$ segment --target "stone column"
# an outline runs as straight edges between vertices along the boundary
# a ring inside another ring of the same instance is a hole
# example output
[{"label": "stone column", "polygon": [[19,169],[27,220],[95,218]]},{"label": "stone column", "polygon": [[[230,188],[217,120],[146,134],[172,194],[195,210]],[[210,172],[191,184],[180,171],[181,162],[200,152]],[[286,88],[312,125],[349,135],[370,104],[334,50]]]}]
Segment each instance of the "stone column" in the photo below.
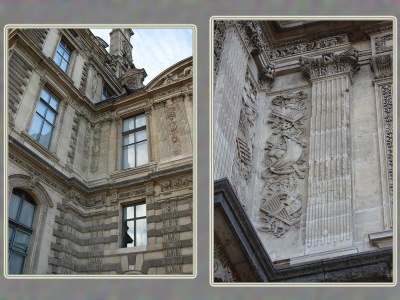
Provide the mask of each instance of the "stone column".
[{"label": "stone column", "polygon": [[308,75],[312,84],[312,110],[310,131],[308,200],[306,230],[306,246],[305,255],[341,249],[349,247],[353,245],[352,188],[350,122],[349,120],[352,76],[358,69],[358,51],[352,48],[342,54],[326,53],[320,58],[300,58],[300,65],[304,73]]}]

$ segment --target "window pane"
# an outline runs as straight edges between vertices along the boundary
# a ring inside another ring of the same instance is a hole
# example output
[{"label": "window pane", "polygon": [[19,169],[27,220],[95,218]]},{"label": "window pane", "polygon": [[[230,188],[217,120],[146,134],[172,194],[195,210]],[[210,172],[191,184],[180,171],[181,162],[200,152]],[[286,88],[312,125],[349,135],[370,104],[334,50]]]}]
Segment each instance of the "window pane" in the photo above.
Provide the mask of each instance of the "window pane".
[{"label": "window pane", "polygon": [[135,146],[131,145],[133,146],[130,146],[123,148],[123,167],[124,169],[134,167],[135,165]]},{"label": "window pane", "polygon": [[135,233],[134,221],[128,221],[127,224],[125,239],[126,247],[134,247]]},{"label": "window pane", "polygon": [[33,139],[37,141],[40,133],[40,131],[42,127],[43,121],[41,117],[39,115],[35,114],[31,129],[30,130],[30,135]]},{"label": "window pane", "polygon": [[146,124],[146,119],[144,114],[136,116],[136,128],[143,126],[147,125]]},{"label": "window pane", "polygon": [[14,231],[14,227],[10,226],[8,228],[8,240],[9,244],[12,238],[12,235]]},{"label": "window pane", "polygon": [[141,217],[146,216],[146,206],[145,204],[141,204],[136,206],[136,217]]},{"label": "window pane", "polygon": [[26,226],[31,228],[35,210],[35,206],[32,204],[26,201],[23,201],[23,202],[20,215],[18,221]]},{"label": "window pane", "polygon": [[52,108],[56,111],[58,110],[58,100],[52,96],[49,103]]},{"label": "window pane", "polygon": [[21,200],[22,199],[18,196],[14,194],[14,190],[13,193],[12,193],[9,205],[9,218],[15,220],[17,220],[18,207],[19,207]]},{"label": "window pane", "polygon": [[43,117],[45,116],[47,108],[45,104],[41,101],[39,101],[37,109],[37,113],[38,113]]},{"label": "window pane", "polygon": [[67,69],[67,63],[64,59],[63,61],[62,59],[60,67],[63,71],[66,71]]},{"label": "window pane", "polygon": [[22,274],[24,261],[24,256],[12,252],[9,259],[9,268],[8,273],[11,274]]},{"label": "window pane", "polygon": [[55,117],[55,113],[53,112],[49,109],[48,111],[47,109],[46,117],[45,117],[48,122],[52,124],[54,124]]},{"label": "window pane", "polygon": [[130,219],[134,218],[134,206],[129,206],[131,207],[124,207],[124,220]]},{"label": "window pane", "polygon": [[136,246],[146,245],[147,243],[147,238],[146,223],[146,219],[140,219],[136,221],[136,238],[137,238],[136,242]]},{"label": "window pane", "polygon": [[61,57],[57,52],[54,58],[55,63],[59,66],[60,66],[62,58]]},{"label": "window pane", "polygon": [[142,131],[136,132],[135,135],[135,141],[138,142],[145,140],[146,140],[147,137],[146,130],[144,130]]},{"label": "window pane", "polygon": [[123,138],[123,146],[131,144],[135,142],[134,138],[134,134],[130,134],[128,135],[124,135]]},{"label": "window pane", "polygon": [[28,249],[30,237],[30,234],[28,234],[19,230],[17,230],[15,234],[14,242],[12,246],[16,248],[19,248],[17,249],[26,253]]},{"label": "window pane", "polygon": [[125,132],[131,130],[135,128],[134,125],[134,118],[132,118],[134,117],[123,120],[123,132]]},{"label": "window pane", "polygon": [[148,141],[137,144],[136,143],[137,158],[137,162],[136,166],[139,166],[148,163],[148,157],[147,146],[147,142]]},{"label": "window pane", "polygon": [[48,149],[49,148],[51,136],[52,128],[47,122],[44,122],[39,141],[40,145],[41,144],[46,148]]},{"label": "window pane", "polygon": [[49,102],[50,95],[48,91],[45,89],[43,89],[41,93],[41,97],[45,102]]},{"label": "window pane", "polygon": [[70,57],[69,52],[64,52],[63,57],[64,60],[68,62]]}]

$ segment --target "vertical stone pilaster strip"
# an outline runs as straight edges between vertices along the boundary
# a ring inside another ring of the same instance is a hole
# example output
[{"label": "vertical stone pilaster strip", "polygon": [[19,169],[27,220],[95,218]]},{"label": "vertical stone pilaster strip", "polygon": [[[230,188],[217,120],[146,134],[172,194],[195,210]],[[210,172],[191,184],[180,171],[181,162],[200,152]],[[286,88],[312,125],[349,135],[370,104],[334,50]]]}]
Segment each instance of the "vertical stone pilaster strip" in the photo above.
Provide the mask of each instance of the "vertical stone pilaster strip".
[{"label": "vertical stone pilaster strip", "polygon": [[303,71],[310,76],[312,84],[312,110],[310,130],[310,151],[309,162],[310,168],[308,189],[309,199],[307,211],[306,236],[306,254],[328,251],[352,246],[352,191],[351,186],[352,180],[350,156],[351,152],[350,133],[350,86],[353,73],[357,71],[358,51],[353,48],[344,53],[337,55],[330,53],[323,54],[322,58],[311,59],[307,58],[300,58],[300,65]]}]

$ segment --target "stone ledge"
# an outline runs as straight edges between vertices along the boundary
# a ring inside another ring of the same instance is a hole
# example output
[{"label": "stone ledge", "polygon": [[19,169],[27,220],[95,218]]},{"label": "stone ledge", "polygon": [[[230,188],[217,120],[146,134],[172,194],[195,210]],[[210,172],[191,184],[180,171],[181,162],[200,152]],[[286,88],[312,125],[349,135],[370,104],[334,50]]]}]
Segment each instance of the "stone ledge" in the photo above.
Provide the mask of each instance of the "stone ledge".
[{"label": "stone ledge", "polygon": [[375,246],[379,248],[393,247],[393,230],[387,230],[383,231],[377,232],[367,234],[370,242],[372,246]]}]

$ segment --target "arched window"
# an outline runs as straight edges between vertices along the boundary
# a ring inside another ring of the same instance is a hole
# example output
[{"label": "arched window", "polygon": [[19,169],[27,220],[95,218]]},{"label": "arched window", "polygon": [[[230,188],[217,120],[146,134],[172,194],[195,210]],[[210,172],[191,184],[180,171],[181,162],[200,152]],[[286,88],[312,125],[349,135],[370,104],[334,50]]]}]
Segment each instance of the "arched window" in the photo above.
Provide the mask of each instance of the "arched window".
[{"label": "arched window", "polygon": [[22,190],[17,189],[13,189],[9,205],[8,242],[9,249],[8,254],[8,274],[23,274],[25,263],[28,253],[29,245],[33,230],[33,223],[36,205],[32,198],[27,193]]}]

